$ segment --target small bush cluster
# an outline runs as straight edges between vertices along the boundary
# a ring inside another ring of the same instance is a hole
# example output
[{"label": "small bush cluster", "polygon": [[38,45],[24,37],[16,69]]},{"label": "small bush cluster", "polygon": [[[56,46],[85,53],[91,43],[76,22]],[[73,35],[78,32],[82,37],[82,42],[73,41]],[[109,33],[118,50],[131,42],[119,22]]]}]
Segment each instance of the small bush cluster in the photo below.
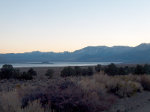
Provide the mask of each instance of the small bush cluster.
[{"label": "small bush cluster", "polygon": [[102,69],[102,67],[99,63],[96,67],[95,65],[95,70],[96,72],[100,72]]},{"label": "small bush cluster", "polygon": [[[0,108],[2,112],[101,112],[110,108],[113,103],[115,102],[118,97],[122,98],[123,97],[130,97],[138,92],[142,92],[144,88],[144,90],[150,90],[150,76],[146,75],[127,75],[111,76],[104,74],[102,72],[91,75],[93,76],[68,77],[56,79],[52,79],[47,82],[39,82],[38,85],[29,83],[28,85],[17,85],[17,93],[11,92],[13,91],[6,92],[2,95],[0,91]],[[18,93],[19,98],[15,97],[16,93],[17,95]],[[76,72],[79,73],[81,72]]]},{"label": "small bush cluster", "polygon": [[83,78],[81,82],[80,80],[80,83],[79,83],[81,87],[85,88],[85,90],[95,90],[99,91],[100,90],[107,93],[107,92],[109,93],[113,93],[113,94],[118,96],[121,97],[129,97],[137,93],[138,92],[142,92],[143,88],[143,87],[140,81],[141,79],[140,77],[136,79],[135,77],[139,77],[137,76],[124,75],[120,76],[110,76],[102,74],[101,75],[99,74],[95,74],[94,76],[86,78]]},{"label": "small bush cluster", "polygon": [[108,90],[108,92],[114,93],[116,95],[120,97],[129,97],[137,93],[137,92],[141,92],[143,89],[144,88],[140,85],[141,84],[136,82],[130,81],[119,80],[115,83],[110,85],[108,83],[106,86]]},{"label": "small bush cluster", "polygon": [[141,79],[141,83],[144,89],[150,91],[150,77],[144,76],[142,76]]},{"label": "small bush cluster", "polygon": [[62,77],[73,76],[89,76],[93,75],[93,68],[91,67],[86,68],[74,67],[75,68],[71,67],[66,67],[61,71],[61,75]]},{"label": "small bush cluster", "polygon": [[25,108],[29,105],[29,102],[33,102],[34,101],[39,100],[43,108],[47,107],[47,106],[56,112],[100,112],[108,109],[112,104],[115,100],[115,97],[107,94],[100,94],[96,92],[98,91],[89,91],[85,92],[83,89],[73,82],[67,79],[64,80],[60,80],[54,83],[49,86],[44,90],[43,89],[39,90],[35,90],[37,89],[31,91],[27,94],[24,95],[22,99],[22,107]]},{"label": "small bush cluster", "polygon": [[1,98],[0,103],[0,112],[55,112],[49,109],[46,109],[42,108],[41,103],[38,101],[29,102],[28,106],[26,108],[22,108],[21,105],[22,105],[20,101],[20,98],[17,91],[15,90],[12,91],[0,93],[0,100]]},{"label": "small bush cluster", "polygon": [[117,75],[123,75],[134,74],[141,75],[146,74],[150,74],[150,65],[147,64],[143,65],[138,65],[134,67],[124,66],[126,67],[119,67],[112,63],[112,64],[105,66],[101,67],[103,66],[97,65],[95,68],[95,70],[98,72],[100,72],[100,70],[104,70],[105,73],[112,76]]},{"label": "small bush cluster", "polygon": [[9,79],[15,77],[16,77],[16,74],[17,76],[19,71],[14,69],[12,65],[3,65],[3,66],[0,71],[0,78],[3,79]]},{"label": "small bush cluster", "polygon": [[8,65],[6,64],[5,66],[4,64],[0,70],[0,79],[12,79],[27,80],[32,80],[34,75],[35,77],[37,75],[36,70],[35,72],[32,68],[30,69],[26,72],[20,72],[19,70],[15,69],[14,69],[12,65]]},{"label": "small bush cluster", "polygon": [[46,76],[50,79],[53,77],[54,71],[53,69],[48,69],[46,73],[45,72],[45,76]]}]

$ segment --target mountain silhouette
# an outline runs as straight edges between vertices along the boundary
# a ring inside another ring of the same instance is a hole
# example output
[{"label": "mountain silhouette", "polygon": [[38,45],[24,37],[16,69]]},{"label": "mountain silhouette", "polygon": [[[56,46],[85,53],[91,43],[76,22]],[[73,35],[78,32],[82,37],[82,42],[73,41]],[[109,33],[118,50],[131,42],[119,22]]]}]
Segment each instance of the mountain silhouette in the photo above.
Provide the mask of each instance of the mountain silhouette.
[{"label": "mountain silhouette", "polygon": [[42,52],[38,51],[23,53],[16,53],[0,54],[0,63],[17,63],[36,62],[53,62],[57,61],[68,62],[68,61],[75,62],[97,62],[95,61],[102,62],[114,62],[133,63],[150,63],[150,44],[146,44],[144,43],[135,47],[123,46],[115,46],[111,47],[103,46],[89,46],[79,50],[77,50],[73,52],[62,52],[58,53],[52,52]]}]

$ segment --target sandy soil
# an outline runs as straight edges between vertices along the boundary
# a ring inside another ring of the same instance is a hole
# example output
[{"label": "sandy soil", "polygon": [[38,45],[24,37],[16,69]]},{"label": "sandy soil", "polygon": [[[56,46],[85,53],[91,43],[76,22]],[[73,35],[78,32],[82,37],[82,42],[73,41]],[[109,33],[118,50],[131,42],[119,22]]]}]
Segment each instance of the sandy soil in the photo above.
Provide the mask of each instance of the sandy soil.
[{"label": "sandy soil", "polygon": [[145,91],[141,93],[137,93],[136,95],[129,98],[119,99],[117,102],[112,108],[109,112],[150,112],[150,92]]}]

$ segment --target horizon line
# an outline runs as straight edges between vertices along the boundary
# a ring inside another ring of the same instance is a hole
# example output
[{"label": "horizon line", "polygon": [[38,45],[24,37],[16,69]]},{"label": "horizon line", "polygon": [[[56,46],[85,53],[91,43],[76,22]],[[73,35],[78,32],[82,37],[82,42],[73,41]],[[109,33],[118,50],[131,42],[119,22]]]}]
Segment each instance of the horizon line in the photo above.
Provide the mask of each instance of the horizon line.
[{"label": "horizon line", "polygon": [[109,48],[116,47],[135,47],[139,46],[143,44],[148,45],[150,45],[150,43],[142,43],[134,46],[124,45],[111,45],[113,46],[101,45],[91,46],[91,45],[84,47],[82,47],[82,48],[71,51],[62,51],[58,52],[54,51],[44,51],[36,50],[27,52],[23,52],[13,53],[14,52],[2,53],[0,51],[0,54],[17,54],[30,53],[35,52],[48,53],[65,53],[66,52],[71,53],[76,51],[79,50],[89,47],[111,47]]}]

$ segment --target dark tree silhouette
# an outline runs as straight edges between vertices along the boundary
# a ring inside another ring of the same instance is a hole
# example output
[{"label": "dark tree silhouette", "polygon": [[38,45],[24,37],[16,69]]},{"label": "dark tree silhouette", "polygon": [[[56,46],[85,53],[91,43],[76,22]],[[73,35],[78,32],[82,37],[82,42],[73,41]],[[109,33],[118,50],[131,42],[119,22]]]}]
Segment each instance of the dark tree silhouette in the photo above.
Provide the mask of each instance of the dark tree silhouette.
[{"label": "dark tree silhouette", "polygon": [[95,68],[96,72],[100,72],[102,67],[100,66],[102,65],[97,64],[99,65],[95,66]]}]

